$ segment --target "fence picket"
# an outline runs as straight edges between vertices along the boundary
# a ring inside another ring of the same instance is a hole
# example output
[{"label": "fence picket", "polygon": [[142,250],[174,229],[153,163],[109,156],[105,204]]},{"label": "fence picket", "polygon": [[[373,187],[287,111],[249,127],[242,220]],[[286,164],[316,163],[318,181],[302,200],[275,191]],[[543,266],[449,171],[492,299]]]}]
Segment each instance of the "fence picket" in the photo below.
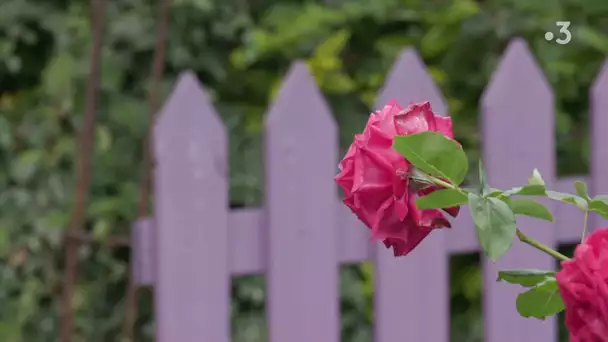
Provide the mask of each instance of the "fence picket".
[{"label": "fence picket", "polygon": [[155,259],[157,254],[156,251],[156,240],[154,235],[156,231],[153,220],[149,218],[145,218],[137,221],[132,225],[132,235],[133,239],[132,244],[132,255],[134,259],[132,266],[133,279],[138,286],[150,286],[154,284],[156,277],[155,273],[156,269]]},{"label": "fence picket", "polygon": [[[375,258],[376,276],[374,306],[374,334],[376,342],[402,341],[407,342],[447,342],[449,338],[448,254],[445,241],[446,231],[435,231],[411,253],[407,257],[395,258],[382,244],[378,242]],[[380,108],[391,99],[396,99],[402,106],[406,106],[411,102],[430,101],[435,113],[446,115],[447,107],[440,93],[415,50],[409,49],[401,54],[389,75],[375,107]]]},{"label": "fence picket", "polygon": [[338,137],[336,124],[326,103],[306,65],[302,62],[295,62],[286,77],[266,119],[266,207],[268,218],[269,247],[267,280],[268,288],[268,314],[270,326],[269,337],[270,342],[335,342],[339,341],[338,251],[336,222],[336,187],[333,181],[337,162]]},{"label": "fence picket", "polygon": [[[482,98],[483,154],[490,185],[501,189],[524,184],[534,168],[538,168],[549,187],[555,184],[555,160],[554,103],[553,94],[525,42],[520,39],[514,39],[508,46]],[[485,340],[495,342],[523,342],[556,341],[555,319],[551,318],[543,321],[521,318],[515,309],[516,295],[524,289],[514,285],[497,282],[497,271],[501,269],[528,268],[553,269],[555,264],[552,258],[514,240],[511,250],[495,264],[487,260],[484,265],[485,298]],[[556,228],[546,221],[536,220],[525,217],[517,217],[518,227],[527,234],[551,246],[555,244]],[[547,202],[551,211],[554,206],[551,202]]]},{"label": "fence picket", "polygon": [[230,280],[227,261],[227,221],[228,205],[227,170],[227,145],[224,127],[194,74],[189,71],[181,74],[173,91],[163,109],[155,127],[155,153],[157,161],[155,181],[155,212],[157,227],[157,277],[155,289],[157,342],[196,342],[203,341],[226,342],[230,340],[229,319]]},{"label": "fence picket", "polygon": [[[608,59],[600,71],[591,89],[590,104],[590,131],[591,136],[590,143],[591,154],[590,167],[590,173],[591,177],[590,188],[591,195],[606,194],[608,193],[608,160],[608,136],[605,131],[608,126]],[[608,227],[608,220],[603,219],[597,215],[593,215],[590,220],[591,228]]]}]

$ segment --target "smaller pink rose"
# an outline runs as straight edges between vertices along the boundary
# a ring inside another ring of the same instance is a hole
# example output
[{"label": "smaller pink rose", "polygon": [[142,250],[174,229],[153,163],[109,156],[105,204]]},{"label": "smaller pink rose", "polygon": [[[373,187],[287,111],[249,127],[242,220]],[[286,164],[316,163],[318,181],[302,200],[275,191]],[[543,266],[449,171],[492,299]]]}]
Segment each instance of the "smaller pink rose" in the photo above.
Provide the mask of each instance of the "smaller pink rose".
[{"label": "smaller pink rose", "polygon": [[597,230],[585,239],[585,241],[576,247],[574,257],[561,263],[562,268],[556,276],[561,295],[565,304],[565,322],[570,334],[570,342],[608,342],[608,228]]}]

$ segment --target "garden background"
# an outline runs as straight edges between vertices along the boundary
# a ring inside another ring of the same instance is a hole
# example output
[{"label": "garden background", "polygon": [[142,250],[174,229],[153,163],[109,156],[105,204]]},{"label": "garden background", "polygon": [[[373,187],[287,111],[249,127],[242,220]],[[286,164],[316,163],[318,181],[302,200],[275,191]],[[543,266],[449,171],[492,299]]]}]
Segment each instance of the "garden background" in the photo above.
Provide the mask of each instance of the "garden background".
[{"label": "garden background", "polygon": [[[587,91],[608,53],[608,2],[602,0],[343,0],[325,1],[271,0],[172,0],[162,95],[167,95],[179,70],[193,69],[208,90],[230,132],[230,198],[232,207],[254,206],[262,204],[262,117],[292,59],[306,59],[336,116],[343,150],[365,123],[376,94],[397,55],[407,46],[416,47],[446,98],[454,124],[456,138],[462,142],[471,160],[476,161],[482,144],[477,128],[478,100],[510,37],[525,37],[556,94],[559,175],[586,173],[588,168]],[[82,123],[85,82],[89,72],[92,38],[89,2],[81,0],[0,0],[0,340],[8,342],[57,341],[64,261],[63,238],[73,205],[76,134]],[[152,60],[158,3],[151,0],[108,0],[101,68],[101,92],[95,132],[91,194],[84,227],[100,242],[128,233],[130,223],[137,217],[139,170],[147,122],[146,96]],[[74,298],[77,342],[121,341],[130,248],[93,243],[80,247],[80,270]],[[452,341],[482,341],[481,280],[477,254],[452,257]],[[341,268],[342,337],[347,342],[371,341],[373,274],[370,263]],[[236,278],[233,282],[233,335],[236,342],[266,341],[264,310],[265,293],[263,276]],[[143,289],[137,331],[141,341],[151,341],[154,329],[150,291]],[[557,32],[555,21],[571,21],[572,41],[563,46],[543,39],[546,31]]]}]

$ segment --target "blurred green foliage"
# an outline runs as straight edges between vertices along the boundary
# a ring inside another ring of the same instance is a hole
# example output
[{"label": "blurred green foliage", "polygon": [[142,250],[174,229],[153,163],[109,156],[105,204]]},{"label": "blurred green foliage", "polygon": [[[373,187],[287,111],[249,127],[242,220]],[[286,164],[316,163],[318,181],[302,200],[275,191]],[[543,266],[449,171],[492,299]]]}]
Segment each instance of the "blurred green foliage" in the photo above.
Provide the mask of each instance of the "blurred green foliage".
[{"label": "blurred green foliage", "polygon": [[[608,5],[605,0],[435,0],[338,0],[322,2],[291,0],[173,0],[163,93],[167,93],[179,70],[194,69],[210,93],[230,133],[231,201],[235,207],[257,205],[262,202],[261,132],[263,115],[292,59],[306,59],[340,122],[341,148],[350,144],[353,134],[361,129],[377,92],[396,57],[407,46],[416,46],[445,97],[455,122],[456,134],[474,161],[478,157],[481,143],[477,126],[477,102],[508,40],[516,35],[526,38],[555,92],[557,103],[558,162],[561,175],[586,172],[588,157],[587,108],[588,89],[608,51]],[[58,334],[58,302],[63,270],[61,236],[72,207],[75,134],[82,120],[84,83],[88,71],[91,40],[89,4],[82,0],[3,0],[0,4],[0,244],[0,341],[55,341]],[[141,160],[141,143],[146,130],[146,92],[153,49],[157,2],[149,0],[108,0],[105,46],[103,50],[101,95],[95,139],[92,194],[85,228],[101,241],[111,234],[125,234],[135,215],[139,177],[132,162]],[[128,269],[128,251],[88,246],[80,250],[81,267],[74,302],[78,342],[118,341],[123,317],[122,304]],[[452,260],[453,341],[481,341],[480,298],[481,279],[474,255]],[[342,268],[341,296],[344,341],[370,341],[371,331],[372,270],[370,265]],[[265,293],[262,276],[236,279],[233,286],[233,328],[236,341],[265,341],[263,306]],[[544,32],[554,31],[556,20],[571,20],[572,40],[567,46],[544,41]],[[147,342],[153,333],[150,296],[143,297],[138,330]]]}]

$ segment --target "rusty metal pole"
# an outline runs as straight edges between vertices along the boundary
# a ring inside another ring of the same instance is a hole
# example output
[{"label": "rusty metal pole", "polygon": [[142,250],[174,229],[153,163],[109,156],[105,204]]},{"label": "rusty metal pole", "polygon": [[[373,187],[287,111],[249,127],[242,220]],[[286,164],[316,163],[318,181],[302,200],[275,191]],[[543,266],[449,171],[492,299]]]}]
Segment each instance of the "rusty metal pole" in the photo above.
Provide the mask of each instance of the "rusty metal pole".
[{"label": "rusty metal pole", "polygon": [[61,304],[60,342],[70,342],[74,327],[74,323],[72,307],[72,299],[77,275],[78,263],[78,248],[81,243],[71,237],[77,235],[82,228],[84,221],[89,192],[90,174],[90,162],[94,137],[95,112],[97,108],[100,73],[100,65],[105,17],[105,0],[91,0],[91,7],[92,13],[91,18],[93,38],[90,71],[86,86],[84,122],[80,132],[79,143],[80,149],[76,158],[75,177],[76,181],[75,198],[75,205],[68,225],[65,243],[65,276]]},{"label": "rusty metal pole", "polygon": [[[165,54],[165,43],[169,22],[171,0],[159,0],[159,8],[155,47],[152,68],[152,80],[148,95],[148,129],[146,138],[144,142],[138,212],[138,218],[141,219],[149,216],[149,201],[152,190],[151,178],[153,173],[154,163],[151,151],[151,146],[153,137],[152,132],[154,125],[154,115],[158,108],[158,98],[164,70]],[[125,302],[125,318],[124,335],[127,342],[133,342],[137,340],[135,332],[135,328],[138,312],[138,290],[133,278],[132,273],[130,273]]]}]

